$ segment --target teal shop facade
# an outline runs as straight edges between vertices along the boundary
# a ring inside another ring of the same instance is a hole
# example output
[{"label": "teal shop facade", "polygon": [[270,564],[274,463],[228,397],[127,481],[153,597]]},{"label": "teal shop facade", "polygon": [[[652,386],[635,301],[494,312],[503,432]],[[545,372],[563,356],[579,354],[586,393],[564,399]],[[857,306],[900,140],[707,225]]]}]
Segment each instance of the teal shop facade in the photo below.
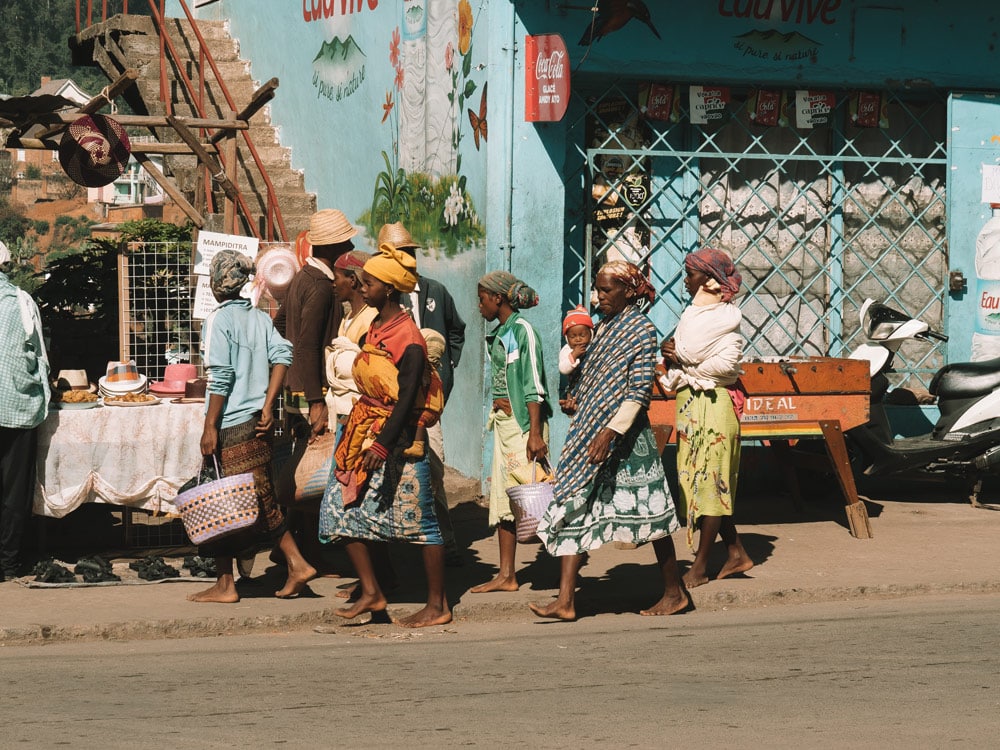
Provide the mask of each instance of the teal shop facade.
[{"label": "teal shop facade", "polygon": [[[978,2],[922,0],[894,4],[840,0],[724,0],[683,4],[602,0],[594,5],[553,0],[219,0],[199,4],[200,17],[226,20],[256,78],[281,80],[270,114],[320,207],[339,207],[370,236],[385,218],[401,218],[428,249],[420,270],[448,284],[468,325],[467,346],[445,418],[448,462],[467,475],[481,476],[491,448],[485,432],[486,381],[485,328],[476,309],[475,280],[488,269],[506,268],[537,289],[542,304],[526,313],[543,335],[550,386],[556,390],[560,319],[569,307],[589,300],[592,274],[606,257],[624,257],[643,265],[660,295],[649,313],[663,335],[669,335],[685,303],[681,281],[684,255],[705,243],[728,250],[743,270],[747,357],[845,355],[858,343],[858,310],[868,296],[924,318],[950,336],[948,344],[903,349],[898,384],[922,389],[941,363],[968,359],[977,310],[975,238],[991,213],[983,194],[984,169],[1000,164],[1000,11]],[[567,113],[557,123],[525,121],[526,86],[536,69],[525,61],[525,37],[558,33],[565,43],[572,89]],[[567,422],[560,414],[553,419],[553,450],[561,445]]]}]

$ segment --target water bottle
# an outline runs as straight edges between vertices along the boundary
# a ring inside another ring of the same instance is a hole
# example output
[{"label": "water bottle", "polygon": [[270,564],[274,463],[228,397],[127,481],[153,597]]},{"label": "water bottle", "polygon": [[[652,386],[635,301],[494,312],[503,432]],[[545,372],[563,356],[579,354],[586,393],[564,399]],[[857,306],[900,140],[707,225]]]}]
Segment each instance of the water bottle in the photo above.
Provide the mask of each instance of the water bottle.
[{"label": "water bottle", "polygon": [[975,327],[972,339],[971,361],[981,361],[1000,357],[1000,204],[991,204],[992,216],[977,235],[975,264],[977,280],[976,294],[977,310]]}]

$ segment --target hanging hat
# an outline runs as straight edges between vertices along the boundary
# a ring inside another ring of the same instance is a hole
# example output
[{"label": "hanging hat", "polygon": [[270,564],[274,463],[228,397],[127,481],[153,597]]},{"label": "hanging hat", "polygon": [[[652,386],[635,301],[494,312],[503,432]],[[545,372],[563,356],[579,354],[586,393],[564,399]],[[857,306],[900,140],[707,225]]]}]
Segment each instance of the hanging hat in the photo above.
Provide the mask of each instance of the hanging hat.
[{"label": "hanging hat", "polygon": [[91,392],[97,392],[97,386],[89,380],[86,370],[82,369],[77,369],[73,370],[59,370],[54,386],[56,390],[85,390]]},{"label": "hanging hat", "polygon": [[359,232],[348,220],[342,211],[335,209],[323,209],[311,215],[308,233],[306,237],[311,246],[340,244],[349,240]]},{"label": "hanging hat", "polygon": [[59,146],[59,160],[65,172],[74,182],[87,187],[100,187],[110,184],[123,174],[130,156],[130,143],[124,128],[112,118],[98,114],[82,116],[67,127]]},{"label": "hanging hat", "polygon": [[168,364],[165,368],[162,381],[152,382],[149,386],[149,390],[157,395],[180,395],[185,394],[186,382],[197,377],[197,367],[192,364]]},{"label": "hanging hat", "polygon": [[267,251],[259,255],[256,260],[256,268],[255,285],[276,299],[280,301],[300,268],[300,264],[295,252],[287,245],[272,245]]},{"label": "hanging hat", "polygon": [[379,231],[377,244],[388,243],[400,249],[420,247],[412,237],[410,233],[401,222],[396,222],[389,224],[384,224]]}]

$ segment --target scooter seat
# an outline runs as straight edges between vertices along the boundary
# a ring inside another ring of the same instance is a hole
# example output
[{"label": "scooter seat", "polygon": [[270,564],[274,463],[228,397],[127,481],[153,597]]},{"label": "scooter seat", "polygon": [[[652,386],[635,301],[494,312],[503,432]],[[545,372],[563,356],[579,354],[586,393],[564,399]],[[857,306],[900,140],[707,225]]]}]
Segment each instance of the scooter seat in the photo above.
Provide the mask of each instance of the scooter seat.
[{"label": "scooter seat", "polygon": [[930,384],[929,391],[941,400],[974,398],[990,392],[1000,387],[1000,358],[977,362],[948,364],[937,372]]}]

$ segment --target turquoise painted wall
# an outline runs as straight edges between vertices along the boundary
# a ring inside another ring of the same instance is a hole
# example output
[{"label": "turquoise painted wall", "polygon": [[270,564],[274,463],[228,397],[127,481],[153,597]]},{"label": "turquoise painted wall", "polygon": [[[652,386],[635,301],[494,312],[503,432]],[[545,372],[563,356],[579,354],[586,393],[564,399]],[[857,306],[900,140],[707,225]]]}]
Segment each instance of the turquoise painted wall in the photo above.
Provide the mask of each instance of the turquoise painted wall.
[{"label": "turquoise painted wall", "polygon": [[[489,136],[486,125],[476,122],[485,111],[488,37],[475,9],[465,0],[309,0],[279,3],[272,0],[222,0],[199,8],[199,18],[227,21],[256,80],[278,77],[280,84],[269,110],[282,144],[291,148],[292,167],[304,170],[306,189],[317,194],[318,208],[339,207],[365,234],[363,241],[374,252],[374,236],[382,222],[401,219],[426,249],[418,261],[421,272],[447,285],[467,326],[467,342],[444,420],[447,462],[467,475],[478,476],[481,471],[484,326],[477,309],[476,280],[486,271],[486,165]],[[401,169],[410,191],[399,193]],[[381,198],[374,197],[378,186],[386,190]],[[306,227],[288,227],[293,234]]]},{"label": "turquoise painted wall", "polygon": [[[477,0],[467,4],[474,22],[471,80],[480,85],[457,114],[463,136],[459,149],[468,191],[484,224],[485,238],[475,249],[425,262],[425,268],[454,289],[470,334],[456,392],[444,417],[450,463],[472,475],[488,464],[490,441],[483,439],[485,355],[482,324],[475,309],[474,280],[487,269],[507,268],[537,288],[542,303],[526,314],[543,334],[550,387],[558,386],[556,362],[564,293],[567,193],[584,187],[567,181],[567,155],[575,148],[574,111],[559,124],[524,123],[524,69],[521,51],[525,34],[561,33],[568,44],[573,80],[630,77],[668,82],[789,87],[995,89],[1000,61],[1000,6],[973,0],[915,0],[889,8],[885,3],[844,0],[718,0],[680,5],[648,1],[651,27],[635,17],[591,44],[579,44],[593,17],[585,3],[542,2],[538,0]],[[269,0],[223,0],[200,9],[204,17],[228,18],[257,79],[282,79],[271,113],[321,206],[339,206],[356,219],[369,207],[374,181],[381,168],[379,152],[392,146],[382,118],[385,95],[395,83],[387,57],[392,30],[403,23],[403,0],[363,0],[360,10],[342,16],[341,9],[359,5],[356,0],[308,0],[284,4]],[[312,80],[312,61],[324,42],[348,31],[367,58],[364,85],[339,102],[320,95]],[[986,210],[970,199],[963,219],[950,199],[950,263],[974,283],[971,247]],[[956,159],[948,195],[979,194],[974,155]],[[950,303],[951,360],[968,355],[968,342],[954,330],[968,326],[967,300],[958,295]],[[482,84],[489,80],[488,132],[478,150],[471,143],[469,111],[478,112]],[[322,7],[325,1],[337,16],[321,21],[303,21],[303,8]],[[559,452],[567,421],[557,414],[553,421],[553,450]],[[458,14],[459,0],[441,3]]]}]

